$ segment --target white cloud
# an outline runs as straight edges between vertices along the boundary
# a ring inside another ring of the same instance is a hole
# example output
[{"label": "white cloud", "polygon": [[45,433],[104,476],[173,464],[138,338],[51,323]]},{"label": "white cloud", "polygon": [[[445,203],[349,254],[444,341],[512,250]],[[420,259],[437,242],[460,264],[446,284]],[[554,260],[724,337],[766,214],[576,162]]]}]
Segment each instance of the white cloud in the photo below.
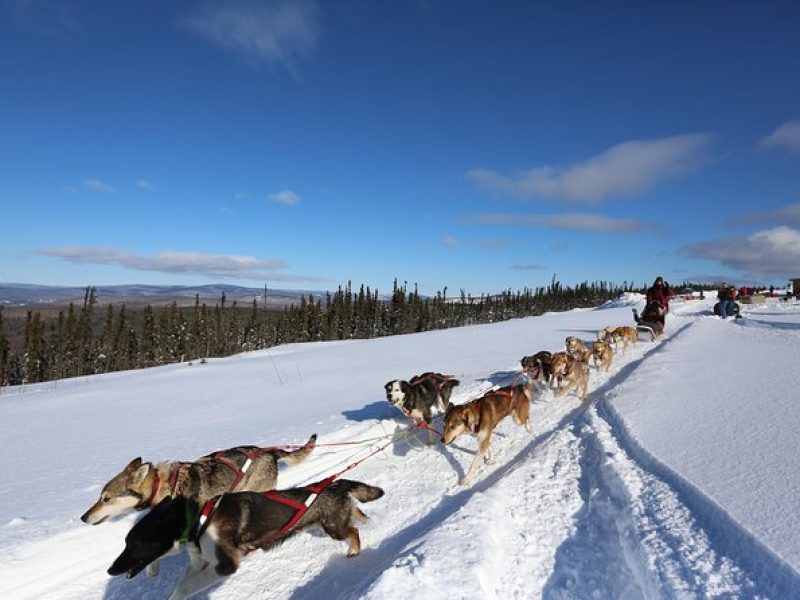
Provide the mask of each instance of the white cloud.
[{"label": "white cloud", "polygon": [[458,241],[456,237],[452,236],[446,236],[442,241],[443,244],[448,247],[453,248],[457,246],[458,246]]},{"label": "white cloud", "polygon": [[62,186],[61,191],[65,193],[72,194],[78,193],[79,190],[75,187],[71,185],[66,185]]},{"label": "white cloud", "polygon": [[730,268],[742,271],[745,279],[754,279],[775,277],[788,278],[800,276],[800,231],[787,226],[780,226],[741,237],[730,237],[688,246],[682,250],[689,257],[714,261]]},{"label": "white cloud", "polygon": [[145,179],[136,179],[135,186],[140,189],[150,190],[154,188],[154,184],[150,181]]},{"label": "white cloud", "polygon": [[588,160],[565,167],[544,166],[532,168],[513,176],[506,175],[487,169],[475,169],[468,172],[467,177],[480,187],[492,191],[523,199],[539,198],[574,203],[596,204],[610,197],[629,197],[645,192],[662,182],[695,169],[706,160],[711,138],[709,134],[697,133],[650,140],[634,140],[621,143]]},{"label": "white cloud", "polygon": [[780,225],[787,225],[796,227],[800,227],[800,202],[796,202],[773,210],[749,213],[728,222],[730,226],[746,225],[756,223],[764,223]]},{"label": "white cloud", "polygon": [[93,178],[87,178],[82,183],[82,189],[86,191],[97,193],[107,194],[116,192],[115,188],[99,179]]},{"label": "white cloud", "polygon": [[269,200],[275,203],[281,204],[289,206],[293,206],[300,202],[300,197],[293,191],[289,189],[285,189],[273,194],[269,195]]},{"label": "white cloud", "polygon": [[800,154],[800,120],[786,122],[781,125],[769,135],[760,141],[759,146],[765,149],[783,149],[795,154]]},{"label": "white cloud", "polygon": [[326,279],[314,276],[293,275],[278,272],[287,268],[288,264],[282,260],[261,260],[251,256],[208,254],[192,252],[163,252],[148,256],[138,255],[117,249],[105,247],[58,247],[38,249],[36,253],[40,255],[60,258],[73,263],[115,265],[136,270],[191,275],[199,275],[239,279],[267,279],[275,281],[322,281]]},{"label": "white cloud", "polygon": [[526,271],[531,270],[545,270],[546,268],[545,266],[534,263],[529,264],[515,264],[511,266],[511,269],[518,270]]},{"label": "white cloud", "polygon": [[470,217],[465,220],[476,224],[533,227],[539,227],[577,231],[585,231],[607,233],[625,233],[636,232],[652,228],[650,224],[634,219],[617,219],[589,213],[573,213],[542,215],[530,215],[501,213]]},{"label": "white cloud", "polygon": [[184,23],[188,28],[212,43],[240,54],[250,61],[279,65],[296,75],[297,61],[310,55],[316,47],[319,34],[320,9],[312,0],[281,0],[274,2],[239,1],[206,3],[197,14],[186,19]]}]

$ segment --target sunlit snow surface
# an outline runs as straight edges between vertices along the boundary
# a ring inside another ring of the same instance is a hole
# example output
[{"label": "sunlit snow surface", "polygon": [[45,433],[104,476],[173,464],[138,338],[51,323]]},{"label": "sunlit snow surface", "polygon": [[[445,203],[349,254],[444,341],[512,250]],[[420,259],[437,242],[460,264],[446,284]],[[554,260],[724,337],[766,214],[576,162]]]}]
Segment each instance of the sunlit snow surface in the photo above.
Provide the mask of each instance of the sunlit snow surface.
[{"label": "sunlit snow surface", "polygon": [[[800,305],[771,299],[765,306],[743,306],[744,319],[724,322],[710,315],[710,300],[674,304],[663,341],[641,343],[616,356],[610,374],[591,373],[591,403],[541,392],[531,406],[532,434],[505,420],[494,433],[495,464],[484,465],[471,488],[458,485],[476,450],[476,438],[462,437],[449,447],[404,438],[345,475],[384,488],[383,499],[361,506],[372,520],[361,527],[362,555],[347,560],[344,545],[312,531],[301,533],[270,553],[252,553],[237,573],[198,598],[582,598],[792,598],[800,594],[800,410]],[[106,573],[136,515],[91,528],[77,518],[95,501],[103,484],[132,458],[187,460],[230,445],[300,443],[317,431],[321,444],[390,435],[408,422],[384,401],[383,383],[433,369],[461,379],[452,401],[467,402],[492,386],[513,381],[522,355],[561,349],[566,335],[591,340],[602,326],[632,324],[631,307],[641,307],[641,297],[627,297],[603,307],[478,326],[374,340],[290,345],[224,359],[4,389],[0,397],[2,437],[0,493],[0,598],[165,598],[187,564],[185,555],[164,559],[159,577],[111,578]],[[344,467],[375,448],[367,443],[361,448],[319,447],[305,464],[281,470],[280,487],[309,483]]]}]

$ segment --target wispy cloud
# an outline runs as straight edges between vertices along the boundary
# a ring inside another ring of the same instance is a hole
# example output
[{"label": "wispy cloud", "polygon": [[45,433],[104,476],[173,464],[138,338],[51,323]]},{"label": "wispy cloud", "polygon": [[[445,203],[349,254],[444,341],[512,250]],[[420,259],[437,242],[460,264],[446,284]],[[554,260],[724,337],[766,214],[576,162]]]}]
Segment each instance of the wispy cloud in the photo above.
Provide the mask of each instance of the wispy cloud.
[{"label": "wispy cloud", "polygon": [[503,249],[508,247],[514,245],[514,241],[506,238],[498,237],[490,238],[481,241],[480,244],[481,249],[487,251],[494,251]]},{"label": "wispy cloud", "polygon": [[148,190],[152,190],[155,186],[153,182],[149,180],[140,178],[135,181],[135,187],[141,189]]},{"label": "wispy cloud", "polygon": [[299,203],[301,199],[297,193],[290,189],[285,189],[268,196],[268,199],[272,202],[289,206],[293,206]]},{"label": "wispy cloud", "polygon": [[754,233],[748,236],[731,237],[690,245],[681,250],[687,257],[715,261],[722,265],[742,272],[745,279],[779,278],[797,277],[800,270],[800,231],[787,226],[781,226]]},{"label": "wispy cloud", "polygon": [[238,1],[217,3],[206,2],[198,12],[184,20],[184,26],[212,43],[237,53],[252,62],[280,66],[296,76],[298,60],[308,57],[316,48],[320,27],[320,10],[316,3],[310,0],[280,0],[272,2]]},{"label": "wispy cloud", "polygon": [[787,225],[800,228],[800,202],[783,206],[773,210],[754,212],[746,214],[731,220],[726,223],[729,226],[736,226],[756,224],[764,224]]},{"label": "wispy cloud", "polygon": [[546,270],[548,267],[534,263],[529,264],[517,264],[511,265],[511,269],[524,271],[537,270]]},{"label": "wispy cloud", "polygon": [[786,150],[794,154],[800,154],[800,120],[786,122],[782,124],[766,137],[760,141],[759,147],[763,149],[781,149]]},{"label": "wispy cloud", "polygon": [[565,167],[555,166],[542,166],[526,170],[514,175],[503,174],[487,169],[475,169],[468,172],[466,176],[479,187],[494,192],[522,199],[544,199],[574,203],[595,204],[611,197],[631,197],[647,191],[660,183],[698,168],[707,158],[711,136],[705,133],[696,133],[658,139],[629,141],[613,146],[604,152],[585,161]]},{"label": "wispy cloud", "polygon": [[81,188],[85,191],[104,194],[115,193],[117,189],[99,179],[93,178],[83,180]]},{"label": "wispy cloud", "polygon": [[619,219],[588,213],[573,213],[542,215],[512,214],[502,213],[467,217],[467,221],[476,224],[533,227],[540,227],[576,231],[584,231],[604,233],[632,233],[654,228],[652,225],[635,219]]},{"label": "wispy cloud", "polygon": [[452,248],[457,247],[459,243],[457,238],[454,236],[446,236],[446,237],[442,239],[442,243],[446,246]]},{"label": "wispy cloud", "polygon": [[148,256],[139,255],[114,248],[102,247],[58,247],[37,249],[35,253],[40,255],[60,258],[69,262],[80,264],[92,264],[115,265],[139,271],[152,271],[176,274],[212,276],[221,278],[292,281],[327,281],[318,276],[295,275],[279,272],[288,268],[288,264],[281,259],[261,260],[251,256],[210,254],[191,252],[163,252]]}]

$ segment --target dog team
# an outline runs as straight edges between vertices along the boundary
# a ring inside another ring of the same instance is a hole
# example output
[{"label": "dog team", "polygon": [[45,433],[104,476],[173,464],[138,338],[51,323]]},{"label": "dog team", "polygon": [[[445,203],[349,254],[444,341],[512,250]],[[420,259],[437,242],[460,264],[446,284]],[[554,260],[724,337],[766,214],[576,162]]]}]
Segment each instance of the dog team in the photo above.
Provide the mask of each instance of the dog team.
[{"label": "dog team", "polygon": [[[107,573],[132,578],[145,569],[150,576],[158,575],[158,559],[186,548],[190,558],[189,566],[169,598],[175,600],[186,598],[236,572],[243,557],[255,549],[270,550],[298,531],[317,525],[331,538],[348,542],[347,557],[360,554],[360,534],[354,523],[368,520],[357,504],[377,500],[385,493],[381,488],[333,476],[306,487],[276,490],[279,460],[291,466],[305,461],[316,446],[316,433],[304,445],[293,450],[240,446],[209,454],[191,462],[166,461],[155,464],[135,458],[103,487],[98,500],[80,518],[91,525],[135,511],[149,511],[126,535],[125,548],[109,568]],[[530,406],[534,386],[552,390],[557,398],[573,390],[582,401],[587,397],[590,361],[597,370],[609,371],[616,350],[637,342],[638,335],[635,327],[606,327],[590,345],[575,336],[566,337],[564,352],[543,351],[521,358],[522,370],[511,385],[487,391],[484,395],[459,406],[449,403],[452,391],[460,382],[452,377],[433,372],[385,384],[386,400],[433,434],[435,430],[429,426],[436,412],[444,415],[441,443],[450,444],[464,433],[472,433],[478,438],[478,450],[460,485],[471,484],[483,461],[493,462],[491,435],[498,424],[508,416],[530,433]]]}]

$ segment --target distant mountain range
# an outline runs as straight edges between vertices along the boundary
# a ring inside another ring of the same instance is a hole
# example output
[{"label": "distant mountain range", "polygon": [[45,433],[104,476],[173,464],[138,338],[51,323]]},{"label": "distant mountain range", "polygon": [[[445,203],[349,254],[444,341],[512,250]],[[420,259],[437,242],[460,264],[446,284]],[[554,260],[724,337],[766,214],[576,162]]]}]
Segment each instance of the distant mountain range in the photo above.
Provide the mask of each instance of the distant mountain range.
[{"label": "distant mountain range", "polygon": [[[219,302],[223,293],[226,297],[226,304],[230,305],[234,300],[240,305],[250,305],[255,297],[263,307],[264,297],[264,288],[252,288],[232,285],[214,284],[194,286],[164,285],[132,285],[95,286],[98,304],[116,303],[161,305],[175,302],[181,305],[192,305],[197,295],[203,303],[212,304]],[[28,284],[9,283],[0,285],[0,304],[8,306],[51,305],[62,305],[71,302],[82,303],[86,287],[51,286]],[[281,307],[300,302],[301,295],[307,297],[310,293],[315,299],[322,296],[327,292],[321,291],[267,289],[267,302],[269,306]]]}]

